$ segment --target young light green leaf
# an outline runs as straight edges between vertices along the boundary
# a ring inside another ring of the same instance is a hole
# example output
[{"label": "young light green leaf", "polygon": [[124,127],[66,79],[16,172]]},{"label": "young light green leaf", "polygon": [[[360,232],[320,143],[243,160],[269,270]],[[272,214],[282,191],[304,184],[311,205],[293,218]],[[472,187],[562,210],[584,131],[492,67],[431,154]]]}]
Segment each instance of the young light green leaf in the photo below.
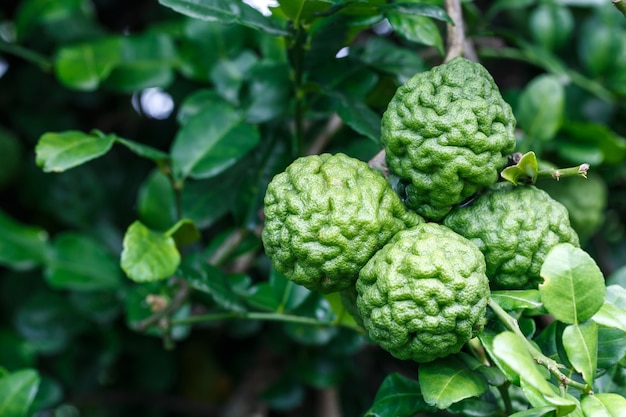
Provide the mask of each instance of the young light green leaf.
[{"label": "young light green leaf", "polygon": [[501,174],[502,177],[517,186],[520,181],[524,182],[535,183],[539,171],[538,164],[535,153],[531,151],[522,156],[517,164],[508,167],[503,170]]},{"label": "young light green leaf", "polygon": [[410,417],[421,412],[435,412],[436,408],[427,404],[424,399],[421,393],[419,382],[397,373],[391,373],[385,378],[376,395],[372,406],[365,415],[365,417],[383,417],[387,416],[406,417]]},{"label": "young light green leaf", "polygon": [[614,285],[608,285],[606,292],[606,301],[622,309],[626,310],[626,288],[616,284]]},{"label": "young light green leaf", "polygon": [[211,106],[189,118],[187,122],[179,131],[174,141],[171,152],[174,172],[176,176],[182,179],[188,176],[198,179],[212,177],[222,172],[235,163],[259,143],[259,133],[256,127],[242,122],[242,117],[234,108],[227,106]]},{"label": "young light green leaf", "polygon": [[0,378],[0,415],[3,417],[23,417],[29,415],[28,411],[36,395],[41,379],[37,371],[33,369],[24,369],[7,375]]},{"label": "young light green leaf", "polygon": [[553,138],[562,123],[565,106],[565,95],[562,83],[556,76],[550,75],[541,75],[530,82],[526,87],[520,96],[517,108],[516,117],[519,125],[523,130],[527,138],[532,140],[547,141]]},{"label": "young light green leaf", "polygon": [[123,250],[121,256],[121,267],[131,280],[138,282],[147,282],[163,280],[173,275],[180,264],[180,254],[172,237],[153,231],[149,229],[139,221],[135,221],[127,230],[123,242]]},{"label": "young light green leaf", "polygon": [[583,375],[583,379],[591,386],[594,380],[597,367],[598,353],[598,327],[595,322],[589,320],[579,324],[571,324],[564,329],[562,338],[564,348],[567,354],[568,359],[575,369]]},{"label": "young light green leaf", "polygon": [[521,388],[528,402],[534,407],[556,407],[556,416],[563,416],[574,412],[573,417],[583,417],[581,414],[576,412],[577,408],[580,409],[579,401],[568,393],[560,393],[558,387],[550,383],[547,383],[546,389],[541,389],[524,379],[521,379]]},{"label": "young light green leaf", "polygon": [[600,394],[584,396],[581,402],[583,413],[588,417],[623,417],[626,410],[626,398],[618,394],[612,393],[600,393]]},{"label": "young light green leaf", "polygon": [[77,291],[88,291],[107,290],[119,288],[122,282],[122,275],[116,260],[100,243],[87,236],[68,232],[56,237],[49,257],[47,261],[44,276],[46,280],[52,287]]},{"label": "young light green leaf", "polygon": [[17,270],[24,270],[32,268],[40,264],[45,260],[48,247],[48,235],[46,231],[38,227],[28,226],[19,223],[0,211],[0,265],[4,265]]},{"label": "young light green leaf", "polygon": [[520,383],[524,380],[544,395],[552,395],[552,391],[550,385],[546,380],[526,347],[526,342],[522,340],[520,336],[508,331],[497,334],[493,342],[493,348],[495,356],[514,371],[520,376]]},{"label": "young light green leaf", "polygon": [[454,356],[450,356],[445,358],[422,364],[419,370],[419,382],[425,402],[440,409],[446,409],[452,404],[464,399],[472,397],[477,397],[486,391],[488,387],[486,380],[481,374],[473,372],[464,362]]},{"label": "young light green leaf", "polygon": [[515,385],[519,386],[520,382],[520,375],[515,370],[510,367],[503,361],[501,361],[495,353],[494,346],[494,341],[496,334],[492,331],[486,329],[479,335],[479,339],[492,361],[497,367],[504,375],[508,381]]},{"label": "young light green leaf", "polygon": [[72,130],[58,133],[49,132],[44,134],[39,140],[35,148],[37,165],[43,168],[43,172],[61,172],[77,166],[106,154],[111,148],[115,140],[115,135],[103,135],[102,133],[95,131],[89,134],[79,131]]},{"label": "young light green leaf", "polygon": [[504,310],[509,311],[524,309],[540,309],[542,305],[539,292],[533,289],[534,290],[510,290],[492,291],[491,296]]},{"label": "young light green leaf", "polygon": [[540,298],[548,312],[558,320],[568,324],[582,323],[592,317],[602,306],[606,289],[602,272],[591,256],[581,249],[567,243],[562,243],[553,247],[548,254],[541,268],[540,275],[544,278],[544,282],[539,285]]},{"label": "young light green leaf", "polygon": [[160,4],[170,8],[179,13],[195,18],[207,21],[218,21],[225,24],[237,23],[254,29],[261,30],[269,34],[279,36],[288,36],[290,33],[272,20],[264,16],[259,12],[243,2],[234,2],[230,0],[159,0]]}]

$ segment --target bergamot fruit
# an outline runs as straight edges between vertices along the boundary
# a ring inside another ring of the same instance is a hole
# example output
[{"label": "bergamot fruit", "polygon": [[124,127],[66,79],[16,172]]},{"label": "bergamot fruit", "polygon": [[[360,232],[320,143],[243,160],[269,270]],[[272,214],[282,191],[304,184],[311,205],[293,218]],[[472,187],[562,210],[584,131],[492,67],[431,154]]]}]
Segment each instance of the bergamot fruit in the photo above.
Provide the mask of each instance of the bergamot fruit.
[{"label": "bergamot fruit", "polygon": [[423,220],[416,214],[406,210],[400,199],[380,172],[371,169],[366,163],[342,154],[324,154],[302,157],[293,162],[285,171],[275,176],[268,186],[264,201],[265,226],[262,235],[264,247],[275,268],[289,279],[310,289],[326,293],[342,290],[354,284],[359,271],[376,251],[380,249],[396,232],[419,223]]},{"label": "bergamot fruit", "polygon": [[487,273],[493,289],[523,289],[536,288],[542,281],[539,272],[549,250],[557,244],[567,242],[579,247],[579,238],[571,226],[566,208],[543,191],[532,185],[516,187],[509,183],[503,182],[490,187],[487,191],[465,206],[455,208],[444,220],[444,224],[475,243],[484,254],[487,265]]},{"label": "bergamot fruit", "polygon": [[390,172],[402,179],[406,185],[404,198],[406,205],[428,219],[440,220],[457,204],[462,202],[479,190],[496,182],[500,171],[506,164],[508,155],[515,149],[514,129],[515,119],[510,107],[503,99],[492,77],[484,67],[463,58],[458,57],[445,64],[415,75],[397,90],[382,118],[382,143],[386,152],[386,159]]},{"label": "bergamot fruit", "polygon": [[433,223],[423,223],[415,227],[398,232],[363,268],[356,283],[358,312],[370,339],[398,358],[426,362],[458,352],[464,344],[481,331],[485,321],[485,313],[490,293],[488,279],[485,273],[485,261],[483,255],[473,243],[446,227]]}]

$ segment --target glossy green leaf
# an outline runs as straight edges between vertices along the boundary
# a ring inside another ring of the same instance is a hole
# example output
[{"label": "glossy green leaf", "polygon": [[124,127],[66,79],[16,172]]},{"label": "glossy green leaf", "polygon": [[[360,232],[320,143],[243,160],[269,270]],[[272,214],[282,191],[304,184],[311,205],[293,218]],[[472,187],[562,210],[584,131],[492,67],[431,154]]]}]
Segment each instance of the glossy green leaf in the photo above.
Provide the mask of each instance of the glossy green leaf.
[{"label": "glossy green leaf", "polygon": [[243,122],[240,114],[232,108],[227,106],[210,106],[191,117],[183,127],[179,130],[173,143],[171,153],[174,172],[180,179],[189,176],[198,179],[212,177],[222,172],[234,164],[259,143],[259,133],[256,127]]},{"label": "glossy green leaf", "polygon": [[174,77],[173,67],[176,62],[176,53],[173,41],[169,36],[163,33],[147,33],[123,37],[119,59],[115,66],[104,80],[107,86],[116,90],[126,92],[132,92],[152,87],[165,87],[169,85]]},{"label": "glossy green leaf", "polygon": [[606,290],[606,301],[622,309],[626,310],[626,287],[621,286],[617,284],[609,285]]},{"label": "glossy green leaf", "polygon": [[577,44],[578,48],[578,55],[580,60],[589,74],[593,77],[605,74],[610,71],[616,59],[620,52],[621,44],[619,36],[615,36],[616,31],[620,30],[605,19],[598,13],[589,17],[582,23],[579,30],[580,40]]},{"label": "glossy green leaf", "polygon": [[486,380],[483,376],[475,372],[455,356],[450,356],[445,358],[422,364],[419,369],[419,382],[425,402],[440,409],[446,409],[452,404],[464,399],[472,397],[477,397],[484,393],[488,387]]},{"label": "glossy green leaf", "polygon": [[459,415],[477,417],[500,417],[501,410],[499,406],[493,402],[477,398],[468,398],[451,405],[446,411],[455,415]]},{"label": "glossy green leaf", "polygon": [[227,24],[237,23],[254,29],[261,30],[271,35],[284,36],[289,35],[289,32],[285,30],[273,20],[264,16],[259,12],[243,2],[234,2],[230,0],[158,0],[161,5],[171,8],[177,12],[191,17],[208,21],[217,21]]},{"label": "glossy green leaf", "polygon": [[507,311],[526,309],[540,309],[542,305],[538,290],[502,290],[500,291],[492,291],[491,296],[501,307]]},{"label": "glossy green leaf", "polygon": [[534,407],[554,407],[556,410],[556,416],[569,415],[572,417],[583,417],[580,411],[580,404],[578,400],[569,393],[560,391],[557,385],[549,384],[550,392],[540,390],[535,386],[523,379],[521,381],[521,388],[527,401]]},{"label": "glossy green leaf", "polygon": [[68,45],[64,46],[57,51],[54,65],[56,75],[60,82],[68,87],[86,91],[92,91],[98,88],[100,82],[108,77],[111,72],[119,62],[123,46],[121,37],[111,37],[93,42],[74,45]]},{"label": "glossy green leaf", "polygon": [[159,170],[154,170],[142,184],[137,197],[137,209],[139,218],[147,227],[158,230],[165,230],[171,226],[176,220],[175,194],[170,179]]},{"label": "glossy green leaf", "polygon": [[365,417],[384,417],[388,416],[409,417],[421,412],[431,412],[437,409],[429,405],[425,402],[421,392],[419,382],[415,379],[411,379],[398,373],[391,373],[384,379],[377,392],[372,405],[365,415]]},{"label": "glossy green leaf", "polygon": [[615,328],[620,330],[626,332],[626,309],[621,308],[609,302],[604,302],[601,307],[592,318],[594,322],[600,325],[612,328]]},{"label": "glossy green leaf", "polygon": [[626,398],[618,394],[612,393],[601,393],[594,395],[587,395],[582,398],[581,405],[586,417],[623,417],[626,407]]},{"label": "glossy green leaf", "polygon": [[519,99],[515,115],[517,119],[519,127],[524,131],[525,137],[531,140],[547,141],[553,138],[562,124],[565,105],[565,93],[562,83],[558,77],[551,75],[541,75],[532,80],[525,88]]},{"label": "glossy green leaf", "polygon": [[500,386],[506,382],[506,378],[500,369],[494,366],[488,366],[481,362],[475,358],[463,352],[459,352],[456,356],[469,368],[474,372],[478,373],[483,376],[489,385],[496,386]]},{"label": "glossy green leaf", "polygon": [[545,407],[534,407],[534,408],[518,412],[511,414],[510,417],[556,417],[556,408],[551,406],[547,406]]},{"label": "glossy green leaf", "polygon": [[329,304],[333,313],[337,318],[337,324],[347,327],[359,328],[359,326],[356,322],[354,318],[347,309],[342,301],[340,292],[332,292],[334,293],[325,294],[324,297]]},{"label": "glossy green leaf", "polygon": [[598,368],[603,369],[607,369],[616,364],[626,356],[626,343],[623,342],[626,340],[626,332],[622,330],[614,328],[599,326],[598,331]]},{"label": "glossy green leaf", "polygon": [[438,28],[430,18],[425,16],[404,14],[394,10],[391,10],[386,12],[386,17],[396,33],[410,41],[429,46],[435,47],[439,53],[443,55],[444,51],[442,38]]},{"label": "glossy green leaf", "polygon": [[46,133],[40,138],[35,149],[36,155],[36,164],[42,168],[44,172],[61,172],[77,166],[106,154],[111,148],[115,140],[115,135],[104,135],[99,132],[95,131],[89,134],[79,131],[70,130],[70,131],[55,133],[52,132]]},{"label": "glossy green leaf", "polygon": [[192,117],[209,108],[230,107],[231,105],[221,96],[218,93],[215,89],[200,89],[188,95],[183,101],[177,114],[177,120],[181,125],[185,125]]},{"label": "glossy green leaf", "polygon": [[251,50],[243,50],[238,56],[232,59],[222,59],[217,63],[211,72],[210,77],[215,86],[216,91],[228,102],[235,105],[239,104],[239,93],[247,74],[258,60],[257,56]]},{"label": "glossy green leaf", "polygon": [[289,74],[290,68],[283,63],[278,63],[268,61],[259,63],[250,70],[248,85],[246,89],[247,93],[242,99],[246,114],[245,117],[248,123],[256,124],[266,122],[283,115],[287,112],[291,104],[292,97],[291,82]]},{"label": "glossy green leaf", "polygon": [[281,312],[294,310],[301,306],[311,294],[311,291],[300,285],[294,283],[274,269],[272,268],[270,272],[269,282],[274,294],[275,299],[279,301],[278,311]]},{"label": "glossy green leaf", "polygon": [[345,123],[358,133],[368,138],[378,144],[380,141],[381,117],[377,114],[361,101],[352,99],[346,95],[338,95],[337,108],[337,113],[344,123]]},{"label": "glossy green leaf", "polygon": [[442,8],[438,6],[427,4],[426,2],[412,1],[400,1],[378,6],[385,11],[391,11],[407,15],[418,15],[428,17],[453,24],[452,20]]},{"label": "glossy green leaf", "polygon": [[123,250],[121,256],[121,267],[130,279],[137,282],[146,282],[163,280],[172,276],[178,267],[181,259],[175,242],[173,238],[149,229],[139,221],[134,221],[126,231],[123,242]]},{"label": "glossy green leaf", "polygon": [[604,301],[605,287],[603,274],[591,256],[581,249],[567,243],[561,243],[552,248],[546,257],[541,269],[540,274],[544,281],[539,287],[541,299],[547,311],[558,320],[568,324],[582,323],[592,317],[601,307]]},{"label": "glossy green leaf", "polygon": [[163,234],[166,237],[172,237],[176,243],[177,246],[182,246],[190,244],[197,242],[200,238],[200,233],[195,224],[192,220],[188,219],[181,219]]},{"label": "glossy green leaf", "polygon": [[563,345],[569,361],[574,367],[579,372],[583,375],[583,379],[591,386],[595,378],[597,368],[598,356],[598,325],[594,322],[589,320],[582,323],[569,325],[565,328],[562,336]]},{"label": "glossy green leaf", "polygon": [[48,27],[55,24],[66,24],[69,22],[74,22],[84,16],[93,16],[93,9],[87,0],[67,0],[50,2],[46,0],[26,0],[21,2],[17,11],[15,18],[15,28],[18,38],[22,41],[26,39],[31,35],[37,34],[36,29],[40,26]]},{"label": "glossy green leaf", "polygon": [[42,263],[45,259],[48,246],[48,235],[46,231],[40,228],[21,224],[0,211],[0,265],[4,265],[12,269],[23,270],[32,268]]},{"label": "glossy green leaf", "polygon": [[194,268],[187,267],[181,268],[182,277],[186,280],[192,288],[210,295],[217,304],[228,311],[239,312],[244,312],[247,310],[244,304],[231,287],[228,279],[220,269],[209,264],[203,263],[200,267]]},{"label": "glossy green leaf", "polygon": [[320,18],[319,14],[323,13],[329,10],[330,8],[335,2],[328,0],[278,0],[281,9],[288,18],[293,21],[308,22]]},{"label": "glossy green leaf", "polygon": [[513,384],[519,386],[520,382],[520,377],[519,373],[509,366],[503,361],[499,359],[495,352],[494,346],[494,342],[496,334],[492,330],[485,329],[479,335],[479,339],[485,350],[488,354],[491,360],[503,374],[506,378],[509,381]]},{"label": "glossy green leaf", "polygon": [[37,371],[33,369],[24,369],[5,376],[0,378],[0,415],[4,417],[22,417],[26,416],[37,392],[41,379]]},{"label": "glossy green leaf", "polygon": [[371,37],[363,47],[353,46],[355,58],[362,62],[387,74],[392,74],[397,77],[398,84],[404,83],[414,75],[425,70],[426,66],[425,62],[416,54],[408,48],[402,48],[385,38],[377,37]]},{"label": "glossy green leaf", "polygon": [[116,143],[123,145],[137,155],[154,161],[158,163],[161,162],[165,162],[169,160],[170,156],[166,153],[150,146],[137,142],[125,139],[118,137],[115,138]]},{"label": "glossy green leaf", "polygon": [[521,337],[509,331],[505,331],[494,337],[493,344],[493,351],[496,357],[519,375],[520,379],[524,379],[542,392],[547,393],[551,393],[550,385],[545,379],[543,374],[527,349],[525,341],[521,340]]},{"label": "glossy green leaf", "polygon": [[68,289],[76,291],[93,291],[119,288],[122,282],[122,275],[117,260],[98,242],[87,236],[74,233],[67,232],[55,237],[49,259],[47,261],[44,276],[50,286],[60,289]]},{"label": "glossy green leaf", "polygon": [[182,193],[182,206],[183,216],[192,219],[196,224],[198,228],[204,228],[208,227],[225,215],[232,207],[239,188],[241,178],[237,174],[228,170],[215,177],[196,181],[187,181]]}]

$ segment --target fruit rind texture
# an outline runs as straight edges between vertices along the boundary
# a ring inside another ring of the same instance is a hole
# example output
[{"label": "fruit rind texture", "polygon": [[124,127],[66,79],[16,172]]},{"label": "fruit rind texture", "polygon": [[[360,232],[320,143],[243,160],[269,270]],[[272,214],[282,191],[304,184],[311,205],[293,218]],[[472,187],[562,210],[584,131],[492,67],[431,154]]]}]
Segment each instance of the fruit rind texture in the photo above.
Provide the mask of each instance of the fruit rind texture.
[{"label": "fruit rind texture", "polygon": [[418,362],[427,362],[459,352],[462,346],[481,331],[484,325],[486,308],[490,296],[488,279],[485,273],[485,263],[483,255],[473,243],[444,226],[433,223],[423,223],[415,227],[398,232],[387,245],[377,252],[361,271],[356,283],[358,312],[370,339],[399,359],[408,359]]},{"label": "fruit rind texture", "polygon": [[265,250],[275,268],[289,279],[310,289],[326,293],[340,291],[354,284],[359,271],[377,250],[381,248],[396,232],[421,222],[422,218],[408,210],[380,172],[373,170],[364,162],[340,153],[305,156],[297,159],[283,172],[275,176],[268,186],[264,201],[265,226],[262,235]]},{"label": "fruit rind texture", "polygon": [[515,143],[514,128],[516,122],[510,106],[503,99],[492,77],[482,65],[459,57],[428,71],[418,73],[397,90],[382,118],[382,134],[381,138],[390,172],[402,179],[406,185],[404,198],[406,205],[427,219],[437,221],[442,219],[454,205],[461,203],[478,191],[496,182],[500,171],[507,163],[507,155],[514,151]]}]

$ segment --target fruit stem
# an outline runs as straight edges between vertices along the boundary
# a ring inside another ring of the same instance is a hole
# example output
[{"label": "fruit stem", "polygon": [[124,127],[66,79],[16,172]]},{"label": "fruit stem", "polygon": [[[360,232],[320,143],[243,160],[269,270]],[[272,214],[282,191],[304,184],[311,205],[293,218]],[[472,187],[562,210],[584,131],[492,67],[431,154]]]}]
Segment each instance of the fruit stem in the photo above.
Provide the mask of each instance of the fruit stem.
[{"label": "fruit stem", "polygon": [[536,363],[545,367],[558,379],[562,385],[570,386],[579,390],[584,394],[592,394],[591,388],[588,384],[584,384],[573,380],[559,370],[565,367],[552,359],[544,355],[540,350],[530,343],[520,328],[517,321],[511,316],[492,298],[489,301],[489,306],[506,328],[520,337],[525,343],[526,348],[533,358]]},{"label": "fruit stem", "polygon": [[550,177],[558,181],[561,177],[574,176],[582,176],[583,178],[587,178],[587,174],[590,167],[590,165],[586,163],[581,164],[581,165],[573,167],[561,169],[557,169],[541,170],[537,172],[537,178],[541,178]]}]

